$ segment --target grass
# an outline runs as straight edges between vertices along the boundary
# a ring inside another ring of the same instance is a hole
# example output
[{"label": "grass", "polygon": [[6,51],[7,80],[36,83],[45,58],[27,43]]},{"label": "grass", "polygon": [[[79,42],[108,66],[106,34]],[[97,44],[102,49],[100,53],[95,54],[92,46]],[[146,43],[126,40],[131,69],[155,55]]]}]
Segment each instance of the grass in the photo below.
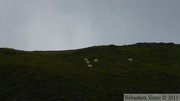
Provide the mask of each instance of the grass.
[{"label": "grass", "polygon": [[[17,101],[102,101],[100,100],[109,101],[123,101],[123,93],[180,93],[180,46],[172,43],[138,43],[133,45],[119,46],[112,45],[106,46],[95,46],[82,49],[63,51],[21,51],[12,49],[4,48],[0,48],[0,101],[13,101],[14,99]],[[89,68],[84,61],[84,58],[88,58],[92,64],[94,68]],[[93,59],[97,58],[100,61],[97,63],[93,63]],[[133,62],[129,62],[127,58],[133,58]]]}]

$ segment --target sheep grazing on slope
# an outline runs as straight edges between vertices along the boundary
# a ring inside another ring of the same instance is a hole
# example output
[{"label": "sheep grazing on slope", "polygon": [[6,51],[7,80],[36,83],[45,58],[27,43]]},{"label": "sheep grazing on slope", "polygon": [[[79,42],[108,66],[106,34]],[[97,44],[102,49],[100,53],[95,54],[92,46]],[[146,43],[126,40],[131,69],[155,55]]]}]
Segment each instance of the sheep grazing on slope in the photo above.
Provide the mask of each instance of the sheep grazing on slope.
[{"label": "sheep grazing on slope", "polygon": [[87,61],[85,62],[88,64],[91,62]]},{"label": "sheep grazing on slope", "polygon": [[85,57],[84,61],[88,61],[87,57],[86,59]]},{"label": "sheep grazing on slope", "polygon": [[92,65],[90,64],[87,66],[92,68]]},{"label": "sheep grazing on slope", "polygon": [[98,59],[94,59],[94,63],[98,63]]},{"label": "sheep grazing on slope", "polygon": [[134,60],[131,58],[129,58],[128,61],[131,62]]}]

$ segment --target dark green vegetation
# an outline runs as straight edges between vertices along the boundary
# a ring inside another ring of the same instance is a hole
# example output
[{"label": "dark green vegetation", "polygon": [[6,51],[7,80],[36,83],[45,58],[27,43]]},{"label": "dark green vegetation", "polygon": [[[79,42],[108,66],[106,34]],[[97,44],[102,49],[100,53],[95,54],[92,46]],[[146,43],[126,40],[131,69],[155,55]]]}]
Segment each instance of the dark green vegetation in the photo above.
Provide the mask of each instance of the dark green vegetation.
[{"label": "dark green vegetation", "polygon": [[[82,49],[65,51],[35,51],[31,52],[25,51],[20,51],[12,49],[2,48],[0,50],[0,101],[14,101],[12,100],[21,101],[104,101],[122,101],[124,93],[180,93],[180,45],[176,45],[172,43],[138,43],[138,44],[123,46],[116,46],[112,45],[106,46],[96,46]],[[88,58],[92,64],[94,68],[89,68],[84,61],[84,58]],[[92,60],[95,58],[99,59],[99,63],[92,63]],[[132,58],[134,62],[129,62],[127,58]]]}]

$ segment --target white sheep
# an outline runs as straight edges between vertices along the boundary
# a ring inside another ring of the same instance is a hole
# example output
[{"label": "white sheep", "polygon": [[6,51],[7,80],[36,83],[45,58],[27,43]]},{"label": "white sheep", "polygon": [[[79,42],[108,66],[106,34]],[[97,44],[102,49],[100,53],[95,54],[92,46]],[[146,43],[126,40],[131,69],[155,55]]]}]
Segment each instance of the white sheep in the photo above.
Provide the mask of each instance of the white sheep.
[{"label": "white sheep", "polygon": [[88,67],[92,68],[92,65],[90,64],[88,64]]},{"label": "white sheep", "polygon": [[87,57],[86,59],[85,57],[84,61],[88,61]]},{"label": "white sheep", "polygon": [[87,61],[85,62],[88,64],[91,62]]},{"label": "white sheep", "polygon": [[98,61],[98,59],[94,59],[94,63],[97,63]]},{"label": "white sheep", "polygon": [[131,58],[129,58],[128,61],[131,62],[134,60]]}]

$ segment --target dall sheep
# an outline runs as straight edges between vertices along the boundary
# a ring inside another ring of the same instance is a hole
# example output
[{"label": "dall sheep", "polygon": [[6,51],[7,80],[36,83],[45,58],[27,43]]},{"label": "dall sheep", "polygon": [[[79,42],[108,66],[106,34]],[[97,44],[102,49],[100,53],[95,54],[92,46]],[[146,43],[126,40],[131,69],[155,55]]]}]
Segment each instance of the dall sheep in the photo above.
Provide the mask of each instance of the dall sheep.
[{"label": "dall sheep", "polygon": [[89,63],[88,67],[92,68],[92,65],[90,64]]},{"label": "dall sheep", "polygon": [[85,62],[88,64],[91,62],[87,61]]},{"label": "dall sheep", "polygon": [[85,57],[84,61],[88,61],[87,57],[86,59]]},{"label": "dall sheep", "polygon": [[94,63],[97,63],[98,61],[98,59],[94,59]]},{"label": "dall sheep", "polygon": [[134,60],[131,58],[129,58],[128,61],[131,62]]}]

